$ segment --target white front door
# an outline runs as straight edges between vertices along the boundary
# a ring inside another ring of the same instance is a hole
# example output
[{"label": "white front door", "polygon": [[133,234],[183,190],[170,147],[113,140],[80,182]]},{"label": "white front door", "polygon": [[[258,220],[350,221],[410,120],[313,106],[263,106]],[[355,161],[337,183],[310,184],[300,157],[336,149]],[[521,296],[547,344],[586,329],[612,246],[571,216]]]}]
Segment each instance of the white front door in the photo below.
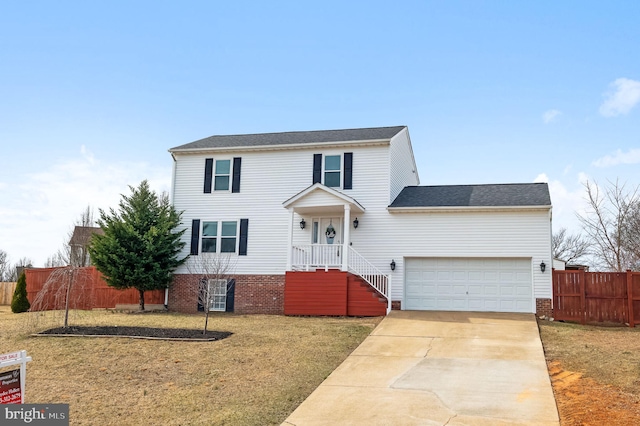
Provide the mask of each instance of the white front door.
[{"label": "white front door", "polygon": [[[312,239],[313,244],[342,244],[342,218],[336,217],[332,218],[322,218],[313,220]],[[331,227],[335,232],[327,234],[327,232]]]},{"label": "white front door", "polygon": [[341,266],[342,234],[342,219],[338,217],[320,218],[313,219],[312,228],[312,266],[325,267],[330,267],[335,268]]}]

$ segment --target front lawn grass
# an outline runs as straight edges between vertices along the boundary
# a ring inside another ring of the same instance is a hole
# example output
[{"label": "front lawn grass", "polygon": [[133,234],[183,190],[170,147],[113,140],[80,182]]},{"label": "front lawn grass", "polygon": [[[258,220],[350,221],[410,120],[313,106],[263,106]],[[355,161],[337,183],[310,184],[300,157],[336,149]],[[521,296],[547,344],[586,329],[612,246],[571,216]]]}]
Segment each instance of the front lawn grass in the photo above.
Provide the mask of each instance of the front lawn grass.
[{"label": "front lawn grass", "polygon": [[[12,314],[7,306],[0,308],[0,354],[25,349],[33,360],[27,366],[26,403],[70,403],[70,419],[72,425],[138,425],[142,424],[183,425],[257,425],[280,424],[358,345],[376,326],[381,318],[315,318],[257,315],[211,314],[208,329],[234,333],[229,338],[212,342],[186,342],[143,340],[123,338],[30,337],[29,333],[43,328],[43,322],[33,323],[33,317],[39,313]],[[71,316],[70,325],[108,325],[189,328],[201,329],[204,321],[202,316],[171,313],[130,314],[105,311],[90,311]]]}]

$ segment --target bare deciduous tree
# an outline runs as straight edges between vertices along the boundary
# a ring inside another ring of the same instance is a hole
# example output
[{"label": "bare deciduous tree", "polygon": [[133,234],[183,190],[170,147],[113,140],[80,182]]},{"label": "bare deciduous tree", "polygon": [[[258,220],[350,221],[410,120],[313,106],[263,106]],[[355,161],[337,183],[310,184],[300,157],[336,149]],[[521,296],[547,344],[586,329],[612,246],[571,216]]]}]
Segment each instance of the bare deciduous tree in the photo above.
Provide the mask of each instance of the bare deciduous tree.
[{"label": "bare deciduous tree", "polygon": [[625,234],[627,228],[634,211],[634,207],[638,202],[638,187],[629,191],[625,189],[625,185],[615,181],[602,189],[595,183],[585,182],[586,196],[589,209],[584,216],[577,215],[592,246],[591,253],[600,268],[621,272],[633,266],[633,257],[629,250],[628,239]]},{"label": "bare deciduous tree", "polygon": [[90,293],[90,289],[93,285],[93,276],[88,268],[68,266],[55,269],[49,276],[41,289],[37,294],[31,306],[31,311],[64,310],[64,316],[63,327],[68,327],[69,310],[73,309],[91,307],[92,301],[86,299]]},{"label": "bare deciduous tree", "polygon": [[11,265],[10,260],[8,255],[5,251],[0,249],[0,282],[9,281],[11,274]]},{"label": "bare deciduous tree", "polygon": [[208,325],[209,316],[210,310],[219,310],[226,305],[226,300],[227,294],[233,286],[235,282],[230,278],[235,268],[235,258],[230,254],[220,253],[201,253],[200,255],[194,256],[190,256],[185,263],[186,267],[190,274],[197,277],[197,279],[190,288],[190,292],[197,298],[198,304],[204,308],[205,320],[203,334],[206,334]]},{"label": "bare deciduous tree", "polygon": [[567,234],[567,228],[562,228],[552,235],[552,250],[554,258],[562,260],[567,263],[574,262],[586,256],[589,252],[590,242],[580,234]]},{"label": "bare deciduous tree", "polygon": [[623,228],[623,233],[629,257],[630,268],[634,270],[640,270],[640,199],[634,202],[631,207],[631,212]]},{"label": "bare deciduous tree", "polygon": [[56,253],[48,257],[44,265],[45,268],[57,267],[66,266],[68,265],[68,263],[60,249]]},{"label": "bare deciduous tree", "polygon": [[30,258],[26,257],[22,257],[15,263],[13,267],[10,271],[9,277],[8,281],[17,281],[19,274],[25,268],[29,268],[33,266],[33,262]]}]

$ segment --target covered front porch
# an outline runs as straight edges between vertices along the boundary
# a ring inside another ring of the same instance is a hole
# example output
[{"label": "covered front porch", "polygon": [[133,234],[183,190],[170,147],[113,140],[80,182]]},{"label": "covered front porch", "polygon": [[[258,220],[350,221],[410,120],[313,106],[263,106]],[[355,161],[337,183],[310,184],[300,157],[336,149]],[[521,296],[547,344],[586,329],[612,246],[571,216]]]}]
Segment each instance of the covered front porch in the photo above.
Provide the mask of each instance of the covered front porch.
[{"label": "covered front porch", "polygon": [[[348,276],[356,277],[351,282],[359,281],[370,291],[377,305],[382,300],[389,312],[391,305],[389,294],[390,288],[390,276],[382,272],[359,253],[351,247],[352,231],[358,227],[358,216],[362,217],[365,213],[365,208],[353,198],[332,188],[316,183],[283,203],[284,207],[289,210],[288,243],[285,288],[285,314],[287,314],[287,306],[292,307],[290,301],[295,298],[307,306],[316,306],[310,311],[303,313],[300,309],[294,308],[295,314],[314,315],[330,315],[321,307],[332,305],[346,306],[351,287],[351,298],[356,297],[354,292],[358,287],[348,284]],[[346,291],[328,291],[339,285]],[[346,311],[339,310],[335,315],[347,315]],[[331,271],[343,274],[329,273]]]}]

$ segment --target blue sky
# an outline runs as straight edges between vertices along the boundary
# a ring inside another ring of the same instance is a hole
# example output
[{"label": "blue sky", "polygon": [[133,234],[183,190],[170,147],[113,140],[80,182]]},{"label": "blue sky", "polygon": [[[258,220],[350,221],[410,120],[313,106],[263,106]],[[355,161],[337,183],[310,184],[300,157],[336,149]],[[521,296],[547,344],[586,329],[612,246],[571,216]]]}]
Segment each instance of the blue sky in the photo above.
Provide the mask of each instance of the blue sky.
[{"label": "blue sky", "polygon": [[583,210],[583,183],[587,178],[601,184],[618,179],[634,187],[640,182],[640,2],[630,1],[424,1],[368,2],[61,1],[7,1],[0,3],[0,141],[3,161],[0,170],[0,247],[14,260],[28,256],[39,266],[62,245],[73,222],[87,205],[102,209],[115,206],[127,187],[147,178],[156,190],[167,190],[172,176],[169,148],[211,135],[401,125],[408,125],[422,185],[549,181],[554,207],[554,226],[579,231],[574,212]]}]

